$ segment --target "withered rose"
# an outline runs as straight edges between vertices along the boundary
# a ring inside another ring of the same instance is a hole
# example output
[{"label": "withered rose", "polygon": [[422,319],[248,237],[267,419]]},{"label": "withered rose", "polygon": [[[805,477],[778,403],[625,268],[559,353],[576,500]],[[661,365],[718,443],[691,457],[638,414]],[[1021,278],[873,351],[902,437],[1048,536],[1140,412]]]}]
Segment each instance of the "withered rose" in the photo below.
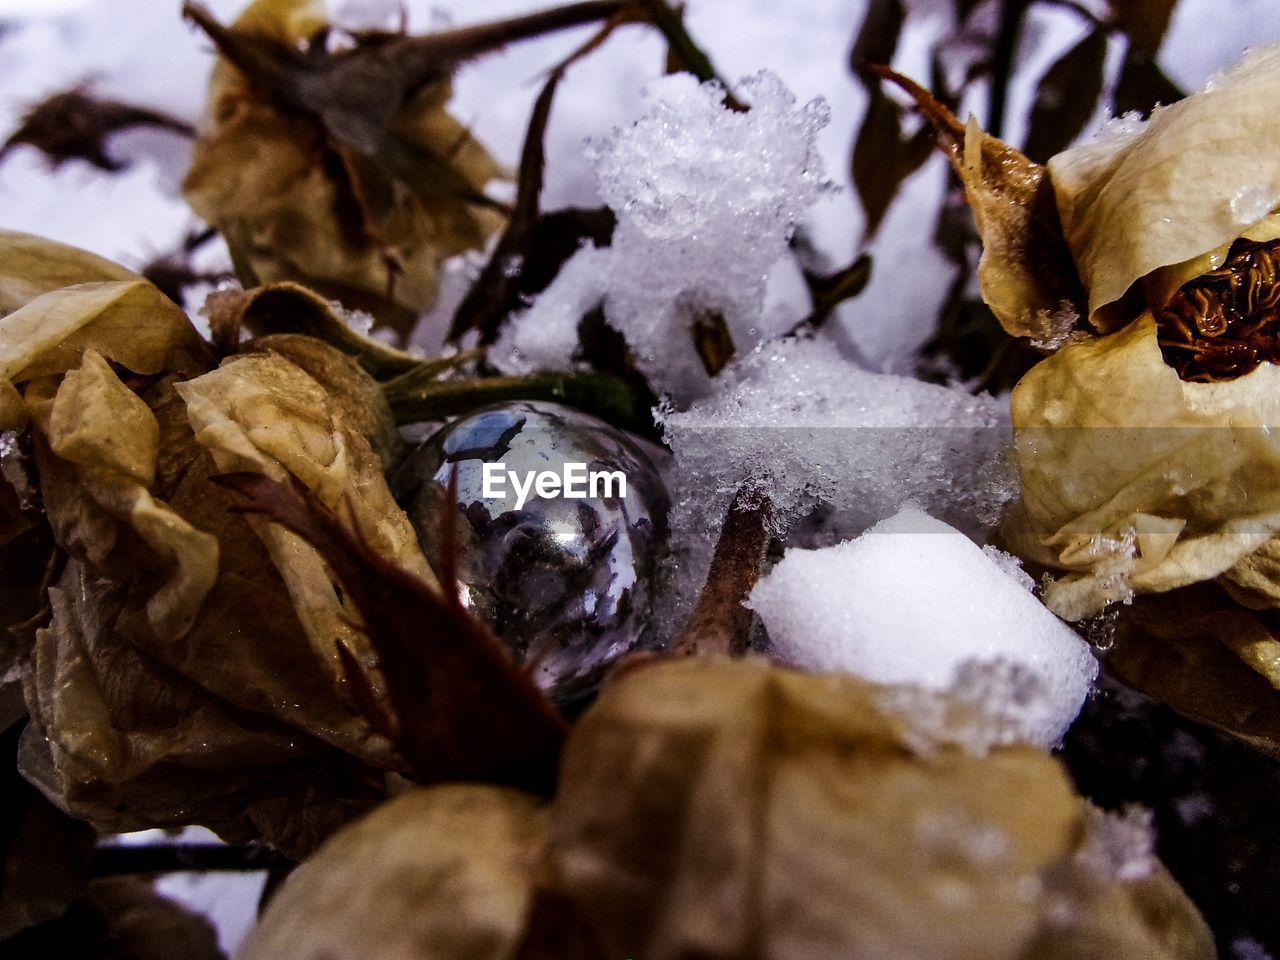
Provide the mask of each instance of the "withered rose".
[{"label": "withered rose", "polygon": [[411,526],[390,495],[378,450],[390,450],[391,419],[377,385],[348,357],[320,341],[297,335],[267,337],[219,361],[182,312],[147,282],[79,252],[20,235],[0,234],[0,246],[18,253],[0,269],[0,361],[3,425],[29,431],[48,528],[65,559],[49,597],[48,623],[24,640],[20,654],[30,721],[21,751],[21,768],[56,804],[110,831],[199,821],[233,838],[266,835],[286,849],[303,852],[359,809],[385,795],[384,773],[404,763],[386,737],[372,730],[350,701],[338,647],[361,663],[371,657],[358,615],[315,549],[274,523],[232,512],[238,500],[209,478],[233,470],[301,485],[387,562],[434,584]]},{"label": "withered rose", "polygon": [[[1273,149],[1280,121],[1267,105],[1280,87],[1280,47],[1261,49],[1190,97],[1155,111],[1149,121],[1117,120],[1094,141],[1063,151],[1042,168],[970,125],[966,130],[918,88],[913,88],[962,175],[985,246],[980,274],[984,296],[1008,332],[1061,345],[1020,380],[1011,397],[1022,496],[1005,534],[1017,553],[1061,574],[1044,591],[1049,608],[1071,621],[1100,613],[1110,604],[1150,594],[1120,632],[1128,647],[1112,654],[1111,667],[1140,688],[1261,744],[1280,749],[1272,705],[1278,680],[1273,647],[1255,642],[1272,633],[1271,614],[1280,604],[1280,365],[1280,164]],[[1216,700],[1193,690],[1210,673]],[[1222,683],[1243,670],[1246,683]],[[1186,597],[1171,593],[1210,583]]]},{"label": "withered rose", "polygon": [[916,754],[905,721],[878,709],[876,689],[851,678],[806,675],[755,662],[692,659],[636,667],[607,686],[569,736],[557,795],[549,804],[510,790],[454,784],[410,792],[337,835],[290,878],[244,946],[244,960],[310,960],[347,953],[377,960],[544,957],[765,958],[876,960],[891,956],[984,960],[1138,956],[1171,960],[1214,957],[1212,938],[1194,908],[1153,856],[1141,826],[1101,814],[1075,795],[1061,766],[1046,753],[1027,747],[1002,747],[979,759],[951,745]]},{"label": "withered rose", "polygon": [[[295,280],[362,310],[404,333],[435,298],[437,265],[448,256],[479,246],[503,220],[481,195],[487,182],[503,173],[487,152],[445,108],[452,89],[447,65],[412,79],[393,56],[378,57],[389,37],[356,38],[374,52],[367,71],[350,70],[332,90],[314,67],[321,59],[328,25],[324,4],[315,0],[255,0],[230,29],[219,26],[203,9],[191,4],[186,12],[211,34],[222,53],[211,78],[207,122],[198,139],[183,191],[192,208],[224,235],[245,286]],[[312,45],[309,59],[297,53],[302,45]]]}]

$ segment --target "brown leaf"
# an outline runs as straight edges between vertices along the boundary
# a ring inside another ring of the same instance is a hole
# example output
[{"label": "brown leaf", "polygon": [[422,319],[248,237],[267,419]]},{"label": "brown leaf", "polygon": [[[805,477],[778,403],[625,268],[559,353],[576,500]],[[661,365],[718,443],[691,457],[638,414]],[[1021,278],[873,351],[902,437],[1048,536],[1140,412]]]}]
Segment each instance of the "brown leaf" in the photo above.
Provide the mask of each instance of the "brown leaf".
[{"label": "brown leaf", "polygon": [[962,182],[984,246],[977,273],[983,297],[1009,334],[1046,340],[1061,336],[1063,312],[1083,315],[1084,291],[1063,235],[1053,189],[1044,168],[1001,141],[982,132],[972,120],[968,126],[961,125],[947,107],[913,81],[886,68],[876,67],[874,72],[907,92],[933,127],[938,146],[945,150]]},{"label": "brown leaf", "polygon": [[165,129],[185,137],[195,137],[195,131],[189,124],[158,111],[92,95],[82,86],[51,96],[30,109],[24,116],[18,128],[0,148],[0,160],[19,144],[27,144],[41,151],[55,169],[71,159],[81,159],[107,172],[119,172],[129,165],[107,153],[107,139],[116,133],[138,127]]},{"label": "brown leaf", "polygon": [[869,253],[861,253],[848,266],[827,274],[820,274],[807,269],[802,272],[813,303],[813,311],[790,332],[794,333],[801,328],[816,329],[822,326],[840,304],[857,296],[865,289],[871,278],[873,261]]},{"label": "brown leaf", "polygon": [[418,783],[456,779],[515,785],[544,792],[554,784],[559,750],[567,728],[525,672],[520,670],[489,630],[461,606],[452,587],[443,593],[387,560],[314,499],[258,474],[227,474],[218,481],[244,496],[250,512],[264,514],[306,540],[326,559],[359,610],[401,730],[399,744]]},{"label": "brown leaf", "polygon": [[531,252],[530,243],[539,215],[545,161],[544,140],[552,103],[567,63],[552,71],[535,102],[526,131],[518,173],[516,202],[507,226],[484,267],[455,311],[448,335],[449,341],[455,341],[470,329],[480,330],[482,343],[491,343],[496,339],[504,320],[519,304],[517,289],[524,262]]},{"label": "brown leaf", "polygon": [[872,65],[889,64],[895,55],[906,12],[900,0],[872,0],[850,54],[850,66],[868,94],[869,100],[854,146],[851,162],[852,177],[865,213],[864,242],[875,235],[902,183],[924,164],[931,152],[932,140],[923,129],[909,138],[903,136],[901,108],[885,94]]},{"label": "brown leaf", "polygon": [[[1108,670],[1127,684],[1191,718],[1230,733],[1266,753],[1280,758],[1280,668],[1280,643],[1275,640],[1273,621],[1234,605],[1226,594],[1213,584],[1200,584],[1157,597],[1138,597],[1131,608],[1123,610],[1118,621],[1115,644],[1106,661]],[[1269,675],[1248,662],[1251,652],[1268,652]]]},{"label": "brown leaf", "polygon": [[1172,104],[1184,98],[1186,94],[1166,75],[1155,60],[1153,55],[1136,44],[1130,44],[1125,53],[1113,97],[1112,111],[1116,116],[1135,112],[1146,118],[1158,104]]},{"label": "brown leaf", "polygon": [[1121,31],[1129,37],[1131,44],[1153,57],[1160,47],[1170,22],[1177,0],[1108,0],[1112,18]]},{"label": "brown leaf", "polygon": [[1029,130],[1024,149],[1029,160],[1042,163],[1067,146],[1078,136],[1095,111],[1102,90],[1104,69],[1108,43],[1107,31],[1101,28],[1093,30],[1067,51],[1049,68],[1038,84],[1031,114]]}]

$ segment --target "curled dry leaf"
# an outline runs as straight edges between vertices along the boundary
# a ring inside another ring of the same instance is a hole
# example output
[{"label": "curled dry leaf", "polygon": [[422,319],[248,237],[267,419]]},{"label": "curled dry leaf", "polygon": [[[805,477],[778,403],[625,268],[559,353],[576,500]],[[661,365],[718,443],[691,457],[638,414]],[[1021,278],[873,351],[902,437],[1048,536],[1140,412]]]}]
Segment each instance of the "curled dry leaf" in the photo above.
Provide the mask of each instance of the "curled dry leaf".
[{"label": "curled dry leaf", "polygon": [[1280,619],[1274,611],[1257,612],[1243,609],[1216,585],[1203,583],[1159,597],[1140,597],[1120,614],[1113,648],[1108,655],[1108,669],[1129,685],[1193,718],[1224,730],[1272,756],[1280,757],[1280,639]]},{"label": "curled dry leaf", "polygon": [[5,236],[33,273],[9,283],[0,269],[0,285],[17,308],[1,318],[14,422],[29,422],[41,496],[54,542],[71,558],[51,595],[52,619],[19,654],[30,723],[23,739],[21,768],[55,803],[106,830],[201,822],[240,840],[263,834],[289,851],[303,853],[339,824],[385,795],[384,771],[403,766],[403,757],[353,709],[336,643],[359,659],[369,655],[359,616],[316,551],[279,527],[231,512],[236,499],[209,478],[228,469],[255,471],[307,486],[318,500],[357,530],[375,555],[432,583],[414,532],[390,495],[373,442],[389,449],[390,415],[380,389],[346,354],[305,336],[271,336],[212,370],[213,356],[180,311],[143,280],[96,278],[114,269],[58,246]]},{"label": "curled dry leaf", "polygon": [[854,679],[805,675],[755,662],[690,659],[639,665],[608,684],[568,739],[559,791],[548,809],[527,796],[492,787],[452,785],[411,792],[343,832],[292,877],[246,944],[245,960],[315,960],[349,951],[374,960],[597,957],[879,960],[891,956],[983,960],[1137,956],[1161,960],[1207,960],[1215,955],[1211,935],[1190,902],[1148,851],[1149,835],[1118,836],[1115,823],[1080,801],[1054,758],[1028,747],[1000,748],[982,759],[945,746],[922,755],[911,751],[903,721],[877,710],[875,689]]},{"label": "curled dry leaf", "polygon": [[[369,75],[349,71],[341,77],[330,76],[317,66],[327,59],[353,64],[352,56],[325,52],[327,24],[323,4],[309,0],[256,0],[230,29],[219,26],[201,7],[190,5],[187,12],[212,36],[222,54],[211,79],[208,116],[184,184],[184,194],[193,209],[223,233],[245,286],[289,280],[302,282],[405,333],[435,297],[437,265],[448,256],[480,246],[502,220],[482,198],[483,186],[502,172],[482,146],[445,110],[450,94],[448,63],[402,90],[394,61],[376,57],[387,37],[356,38],[371,51]],[[343,88],[321,109],[310,104],[339,80]]]}]

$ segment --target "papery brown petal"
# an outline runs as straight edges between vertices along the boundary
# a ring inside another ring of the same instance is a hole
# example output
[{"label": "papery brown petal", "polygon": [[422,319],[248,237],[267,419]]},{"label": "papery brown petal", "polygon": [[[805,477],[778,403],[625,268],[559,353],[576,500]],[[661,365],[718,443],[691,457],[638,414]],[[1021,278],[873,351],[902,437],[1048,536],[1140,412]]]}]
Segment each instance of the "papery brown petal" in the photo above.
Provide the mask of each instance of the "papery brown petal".
[{"label": "papery brown petal", "polygon": [[304,59],[296,47],[324,27],[323,12],[316,4],[258,1],[230,29],[221,26],[196,4],[186,9],[214,39],[223,53],[210,83],[210,125],[199,140],[183,190],[192,207],[225,235],[245,285],[295,280],[371,314],[404,333],[435,297],[437,264],[448,256],[480,244],[500,222],[481,195],[484,185],[501,171],[465,128],[445,112],[450,64],[411,81],[397,73],[397,60],[384,42],[333,56],[322,50]]},{"label": "papery brown petal", "polygon": [[420,783],[456,779],[515,785],[546,792],[554,785],[559,752],[567,727],[526,673],[518,668],[490,631],[448,594],[388,561],[314,498],[305,499],[295,490],[260,474],[227,474],[218,481],[244,495],[252,512],[265,514],[315,548],[339,578],[360,613],[398,721],[400,737],[396,744],[411,763],[411,776]]},{"label": "papery brown petal", "polygon": [[405,445],[396,428],[396,423],[381,387],[352,357],[316,338],[299,334],[276,334],[255,339],[245,346],[245,352],[268,352],[282,356],[301,369],[324,387],[337,414],[354,430],[367,439],[386,471],[396,463]]},{"label": "papery brown petal", "polygon": [[984,247],[978,270],[982,295],[1008,334],[1048,340],[1062,336],[1063,317],[1083,305],[1084,292],[1064,238],[1052,187],[1044,169],[1012,147],[982,132],[973,120],[962,126],[947,108],[917,84],[885,68],[876,68],[879,75],[908,91],[934,129],[938,144],[947,154],[963,184]]},{"label": "papery brown petal", "polygon": [[[1027,747],[998,748],[982,759],[944,745],[922,756],[912,752],[905,722],[878,710],[874,689],[852,678],[804,675],[755,662],[684,659],[636,669],[610,684],[578,723],[566,749],[560,791],[554,804],[547,889],[601,945],[601,956],[642,956],[651,960],[751,957],[866,960],[888,957],[1030,959],[1038,948],[1073,957],[1071,949],[1101,942],[1143,947],[1151,957],[1206,960],[1214,954],[1203,923],[1178,887],[1160,880],[1165,906],[1158,912],[1141,905],[1143,880],[1091,867],[1092,818],[1051,756]],[[1059,878],[1076,868],[1093,870],[1088,889],[1075,889]],[[1194,932],[1189,950],[1168,930],[1179,925]]]},{"label": "papery brown petal", "polygon": [[[296,365],[278,354],[255,353],[238,355],[207,375],[177,384],[198,443],[209,451],[219,472],[247,470],[280,480],[297,479],[328,508],[353,523],[376,552],[431,584],[435,582],[412,527],[390,494],[381,462],[365,438],[348,423],[323,387]],[[369,650],[348,599],[336,585],[322,557],[286,530],[254,516],[250,521],[285,582],[294,607],[311,640],[314,657],[336,677],[342,675],[335,644],[342,643],[361,656]]]},{"label": "papery brown petal", "polygon": [[510,790],[476,785],[453,784],[409,791],[335,836],[291,875],[237,955],[243,960],[314,960],[326,956],[357,956],[367,960],[510,960],[519,941],[531,898],[535,870],[546,839],[547,813],[535,798]]},{"label": "papery brown petal", "polygon": [[[201,822],[231,837],[257,837],[256,817],[267,820],[257,805],[279,794],[292,794],[290,829],[301,831],[301,821],[337,823],[341,795],[327,795],[321,804],[302,803],[305,790],[315,790],[332,754],[322,743],[267,718],[243,713],[137,649],[109,627],[126,605],[125,592],[88,573],[78,561],[72,561],[52,596],[54,621],[40,633],[25,684],[31,719],[23,737],[19,766],[24,775],[60,807],[106,831],[124,831]],[[289,832],[281,829],[272,837],[290,850],[298,848]]]},{"label": "papery brown petal", "polygon": [[1200,584],[1159,597],[1137,598],[1130,609],[1122,611],[1114,647],[1108,656],[1108,668],[1125,683],[1196,720],[1215,726],[1274,756],[1280,756],[1280,672],[1275,653],[1280,646],[1268,620],[1237,605],[1214,584]]}]

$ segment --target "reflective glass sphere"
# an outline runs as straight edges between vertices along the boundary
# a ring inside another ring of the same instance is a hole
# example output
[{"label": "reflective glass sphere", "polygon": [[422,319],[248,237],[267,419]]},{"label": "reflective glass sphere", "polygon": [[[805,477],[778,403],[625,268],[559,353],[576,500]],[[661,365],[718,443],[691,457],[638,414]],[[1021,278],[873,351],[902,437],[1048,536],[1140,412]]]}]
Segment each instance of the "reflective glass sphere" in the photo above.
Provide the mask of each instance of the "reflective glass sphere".
[{"label": "reflective glass sphere", "polygon": [[[393,486],[431,562],[438,566],[450,473],[456,469],[456,511],[459,587],[463,603],[488,624],[520,661],[531,665],[536,682],[555,702],[566,704],[592,693],[613,660],[648,641],[654,631],[652,612],[667,546],[668,495],[656,468],[639,440],[590,415],[546,401],[516,401],[485,407],[451,422],[409,454],[393,476]],[[625,476],[625,497],[617,475]]]}]

